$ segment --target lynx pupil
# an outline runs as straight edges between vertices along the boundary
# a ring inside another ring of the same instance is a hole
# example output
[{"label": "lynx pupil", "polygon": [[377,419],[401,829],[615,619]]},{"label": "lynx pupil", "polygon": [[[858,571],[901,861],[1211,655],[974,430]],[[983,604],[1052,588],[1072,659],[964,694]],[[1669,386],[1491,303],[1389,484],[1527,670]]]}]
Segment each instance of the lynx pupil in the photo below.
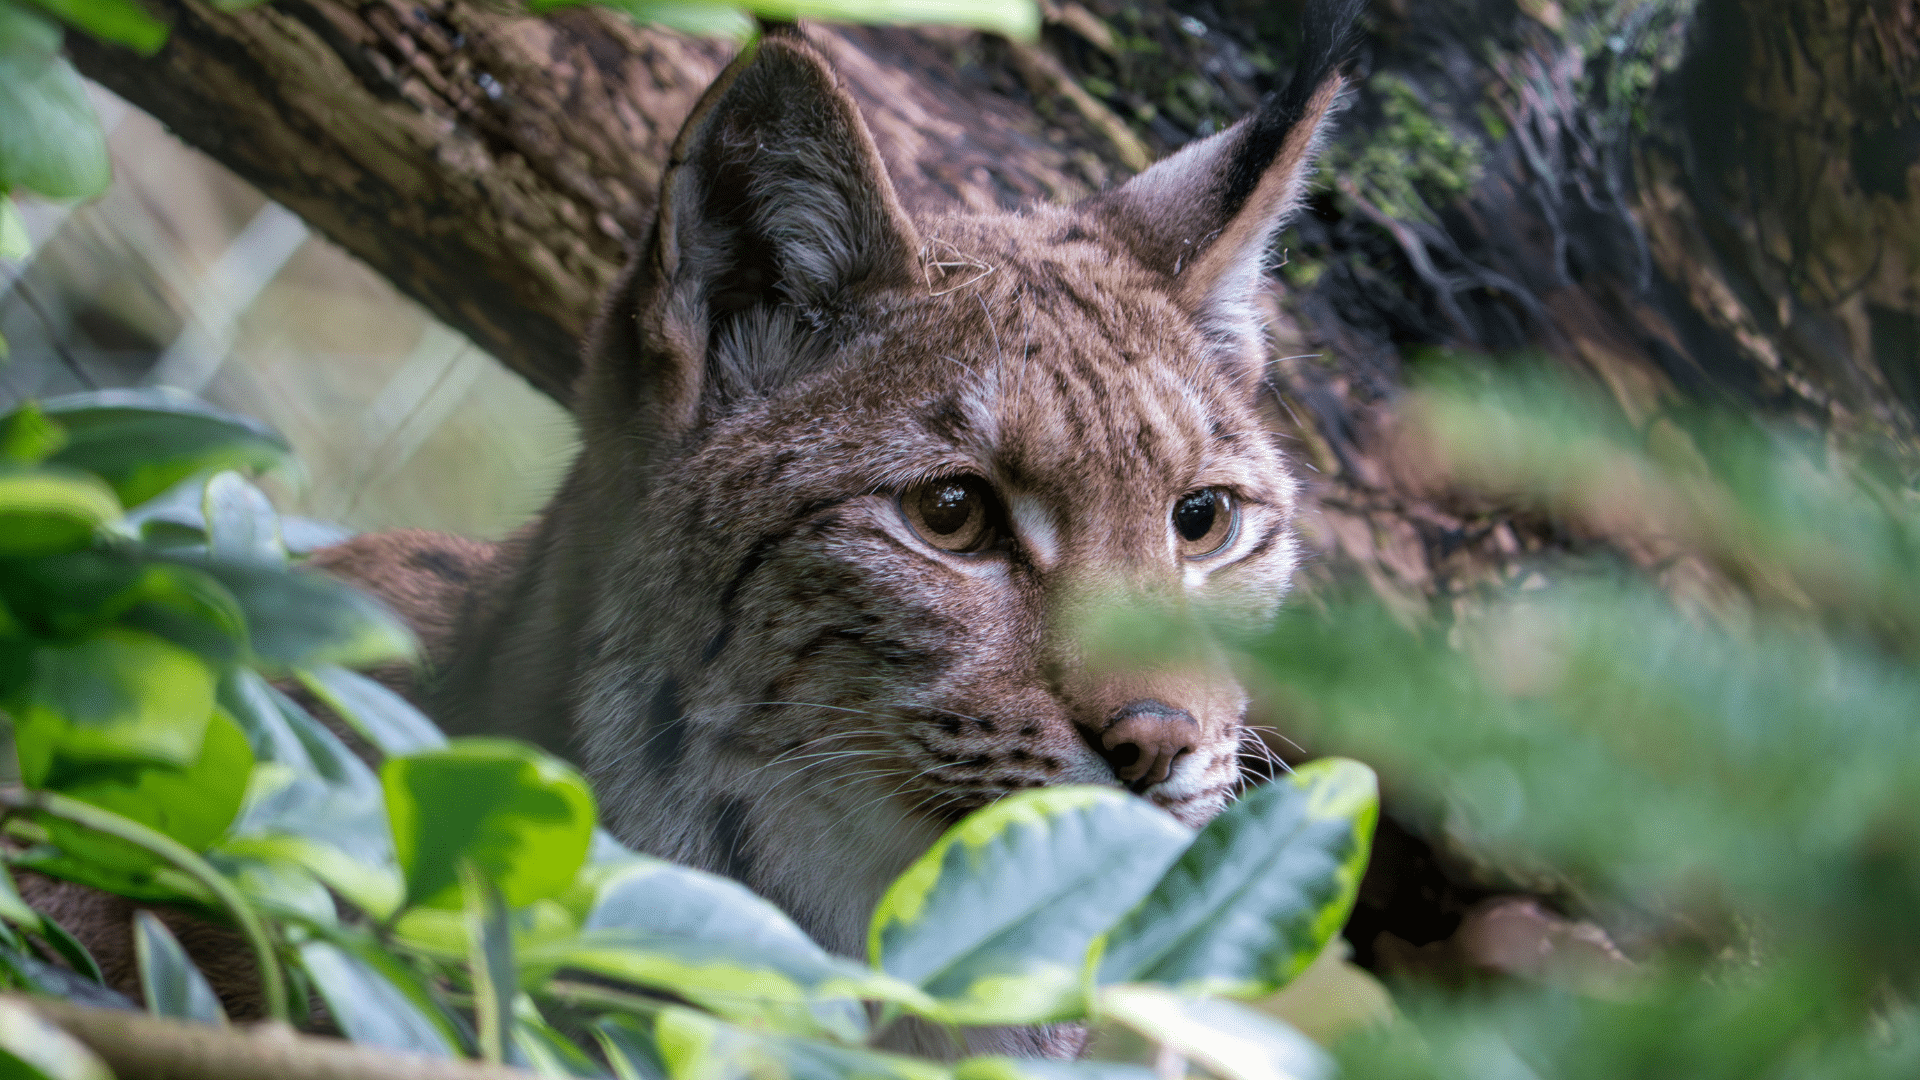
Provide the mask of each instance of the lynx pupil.
[{"label": "lynx pupil", "polygon": [[1210,488],[1185,495],[1176,505],[1174,515],[1176,529],[1181,537],[1188,542],[1196,542],[1206,538],[1213,529],[1217,510],[1215,492]]},{"label": "lynx pupil", "polygon": [[931,531],[942,536],[953,534],[965,527],[974,513],[973,493],[958,482],[941,482],[929,486],[922,501],[922,519]]}]

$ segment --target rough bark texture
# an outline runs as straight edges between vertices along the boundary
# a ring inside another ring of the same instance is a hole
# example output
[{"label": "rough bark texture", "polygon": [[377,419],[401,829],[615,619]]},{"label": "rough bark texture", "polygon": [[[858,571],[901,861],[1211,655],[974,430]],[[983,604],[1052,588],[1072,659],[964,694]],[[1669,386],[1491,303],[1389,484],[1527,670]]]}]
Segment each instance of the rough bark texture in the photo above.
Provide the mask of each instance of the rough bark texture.
[{"label": "rough bark texture", "polygon": [[[1316,480],[1308,521],[1323,552],[1316,576],[1360,575],[1411,618],[1443,620],[1557,555],[1609,547],[1670,580],[1670,555],[1568,531],[1563,523],[1449,498],[1408,477],[1392,454],[1397,396],[1431,356],[1545,355],[1607,390],[1627,417],[1651,433],[1664,409],[1688,401],[1730,404],[1912,452],[1920,406],[1920,0],[1377,0],[1359,85],[1322,189],[1290,238],[1276,298],[1280,382]],[[75,39],[80,66],[298,212],[549,393],[565,400],[576,337],[648,212],[667,140],[728,49],[630,27],[610,13],[580,8],[543,22],[464,0],[290,0],[231,14],[193,0],[152,0],[175,34],[152,61]],[[915,205],[1005,206],[1085,192],[1243,113],[1287,72],[1295,5],[1258,0],[1050,3],[1043,42],[1025,47],[964,33],[815,29],[863,106],[904,196]],[[1467,912],[1512,876],[1448,856],[1414,821],[1386,829],[1351,934],[1364,960],[1449,937]]]}]

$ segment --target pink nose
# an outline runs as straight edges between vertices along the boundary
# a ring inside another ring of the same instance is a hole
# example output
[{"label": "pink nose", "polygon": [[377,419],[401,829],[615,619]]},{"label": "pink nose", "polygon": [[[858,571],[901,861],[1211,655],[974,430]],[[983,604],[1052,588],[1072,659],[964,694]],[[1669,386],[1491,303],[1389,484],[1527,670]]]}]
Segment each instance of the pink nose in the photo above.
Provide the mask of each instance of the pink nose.
[{"label": "pink nose", "polygon": [[1098,746],[1119,780],[1137,792],[1167,780],[1180,757],[1193,751],[1197,743],[1200,725],[1191,714],[1153,699],[1145,699],[1127,705],[1116,712],[1098,736]]}]

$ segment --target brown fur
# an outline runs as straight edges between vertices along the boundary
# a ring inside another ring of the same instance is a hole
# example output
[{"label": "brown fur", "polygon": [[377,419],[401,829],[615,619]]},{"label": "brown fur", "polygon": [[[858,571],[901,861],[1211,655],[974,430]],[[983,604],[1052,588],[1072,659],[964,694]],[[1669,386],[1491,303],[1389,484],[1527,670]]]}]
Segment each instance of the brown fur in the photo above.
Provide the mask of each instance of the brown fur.
[{"label": "brown fur", "polygon": [[[422,633],[434,676],[421,697],[450,733],[514,733],[575,757],[594,780],[607,826],[635,848],[733,876],[778,903],[830,949],[857,956],[878,893],[956,817],[1012,791],[1056,783],[1116,784],[1101,735],[1145,701],[1194,726],[1167,779],[1132,785],[1146,798],[1196,827],[1221,810],[1238,782],[1245,696],[1211,637],[1212,626],[1258,627],[1285,595],[1295,563],[1294,483],[1262,407],[1265,344],[1255,305],[1266,247],[1293,207],[1341,81],[1332,69],[1354,2],[1334,0],[1297,79],[1255,118],[1192,146],[1121,188],[1072,207],[913,219],[901,207],[859,114],[817,53],[796,36],[771,36],[722,74],[676,141],[655,230],[607,304],[576,395],[584,448],[563,486],[536,524],[497,548],[417,532],[360,538],[314,561],[387,597]],[[984,478],[1004,511],[1003,542],[973,555],[942,551],[906,521],[900,499],[918,483],[960,475]],[[1205,487],[1228,490],[1244,511],[1236,535],[1216,556],[1183,559],[1170,514],[1181,496]],[[1087,630],[1117,612],[1152,619],[1184,649],[1146,660],[1100,645]],[[1078,1041],[1068,1033],[973,1032],[971,1050],[1072,1053]],[[909,1029],[893,1043],[940,1054],[953,1047]]]}]

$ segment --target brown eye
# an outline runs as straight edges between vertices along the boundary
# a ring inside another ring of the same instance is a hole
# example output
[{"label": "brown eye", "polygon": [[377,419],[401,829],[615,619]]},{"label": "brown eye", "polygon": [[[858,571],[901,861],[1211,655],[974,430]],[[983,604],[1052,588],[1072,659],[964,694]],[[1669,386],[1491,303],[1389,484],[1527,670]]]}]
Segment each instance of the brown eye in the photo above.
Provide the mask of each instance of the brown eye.
[{"label": "brown eye", "polygon": [[1178,538],[1181,555],[1186,558],[1197,558],[1212,554],[1223,548],[1232,538],[1237,528],[1238,509],[1229,493],[1222,488],[1207,488],[1187,493],[1177,500],[1172,511],[1172,523]]},{"label": "brown eye", "polygon": [[901,498],[902,510],[909,523],[922,538],[935,547],[954,552],[974,552],[983,549],[996,537],[997,503],[987,482],[977,476],[958,476],[938,479],[908,489]]}]

